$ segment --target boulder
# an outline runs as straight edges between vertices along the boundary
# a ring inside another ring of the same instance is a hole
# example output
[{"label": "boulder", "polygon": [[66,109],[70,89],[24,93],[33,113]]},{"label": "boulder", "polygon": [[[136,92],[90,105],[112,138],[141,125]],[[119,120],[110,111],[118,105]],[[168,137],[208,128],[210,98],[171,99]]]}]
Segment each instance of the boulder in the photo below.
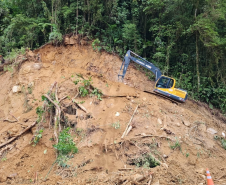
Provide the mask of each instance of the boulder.
[{"label": "boulder", "polygon": [[191,123],[189,121],[185,120],[183,120],[183,124],[188,127],[190,127]]},{"label": "boulder", "polygon": [[12,90],[14,94],[15,93],[21,92],[21,86],[13,86]]},{"label": "boulder", "polygon": [[197,170],[196,168],[196,173],[201,174],[205,174],[206,172],[204,168],[198,168]]},{"label": "boulder", "polygon": [[159,117],[158,120],[157,120],[160,125],[162,124],[162,121]]},{"label": "boulder", "polygon": [[139,182],[145,179],[145,177],[144,176],[139,174],[135,174],[133,177],[133,180],[137,182]]},{"label": "boulder", "polygon": [[17,176],[17,173],[11,173],[13,174],[10,174],[6,177],[10,178],[13,178]]},{"label": "boulder", "polygon": [[217,131],[212,128],[208,128],[207,131],[209,133],[213,135],[218,133],[217,132]]},{"label": "boulder", "polygon": [[36,63],[34,64],[33,64],[32,68],[36,70],[40,70],[42,67],[42,63]]}]

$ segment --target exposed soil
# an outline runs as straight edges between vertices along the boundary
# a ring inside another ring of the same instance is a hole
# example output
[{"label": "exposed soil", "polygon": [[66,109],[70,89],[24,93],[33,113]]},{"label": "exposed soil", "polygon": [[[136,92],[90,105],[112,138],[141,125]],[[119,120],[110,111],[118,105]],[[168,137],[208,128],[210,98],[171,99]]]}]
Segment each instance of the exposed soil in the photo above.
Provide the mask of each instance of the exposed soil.
[{"label": "exposed soil", "polygon": [[[48,120],[44,120],[41,125],[37,125],[9,144],[0,148],[0,183],[5,184],[30,184],[35,182],[39,184],[150,184],[173,185],[180,184],[193,185],[206,183],[205,171],[208,167],[215,184],[221,185],[226,184],[226,151],[221,147],[221,143],[213,138],[215,136],[206,131],[209,127],[217,131],[219,137],[226,129],[224,117],[218,113],[214,113],[202,104],[189,100],[183,104],[176,104],[166,99],[142,91],[153,91],[154,82],[149,80],[142,70],[137,70],[133,63],[129,67],[124,82],[118,82],[118,73],[122,62],[120,58],[111,54],[95,52],[91,46],[80,46],[70,45],[62,47],[55,47],[51,45],[47,45],[38,50],[27,53],[29,59],[23,62],[17,73],[6,72],[0,76],[0,146],[17,135],[37,120],[36,108],[43,105],[41,96],[47,93],[54,82],[58,83],[58,99],[68,96],[61,103],[69,120],[68,124],[62,127],[72,126],[71,132],[79,152],[70,159],[68,163],[71,166],[65,169],[54,164],[56,157],[56,152],[52,145],[55,144],[53,129],[49,124]],[[80,74],[86,79],[92,78],[92,86],[101,90],[104,95],[101,101],[94,97],[76,97],[76,101],[83,102],[82,106],[86,109],[87,113],[71,103],[70,99],[78,93],[79,84],[73,82],[80,79]],[[43,137],[35,147],[29,144],[38,127],[44,127]],[[150,154],[161,162],[161,166],[153,167],[150,163],[145,167],[138,167],[144,165],[145,161]],[[132,121],[132,130],[122,140],[121,137],[137,105],[137,110]],[[38,52],[41,57],[41,62],[32,59]],[[21,90],[15,93],[11,90],[17,85]],[[50,170],[49,176],[45,178]]]}]

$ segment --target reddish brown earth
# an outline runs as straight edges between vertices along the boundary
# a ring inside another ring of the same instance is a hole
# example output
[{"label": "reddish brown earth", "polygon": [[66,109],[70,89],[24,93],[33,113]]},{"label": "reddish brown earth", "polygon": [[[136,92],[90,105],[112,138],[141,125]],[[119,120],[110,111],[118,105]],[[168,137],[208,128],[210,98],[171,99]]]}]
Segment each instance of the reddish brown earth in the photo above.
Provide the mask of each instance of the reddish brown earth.
[{"label": "reddish brown earth", "polygon": [[[29,52],[28,60],[24,62],[18,71],[13,73],[7,72],[0,76],[0,145],[17,135],[37,120],[36,108],[43,105],[41,96],[47,93],[53,83],[58,82],[58,99],[69,96],[60,103],[65,106],[70,103],[70,97],[74,97],[80,84],[76,85],[72,82],[80,78],[75,74],[81,74],[86,80],[91,77],[93,86],[101,90],[105,96],[100,101],[93,97],[76,97],[77,102],[86,101],[81,105],[86,108],[87,113],[78,108],[76,114],[68,117],[77,121],[70,131],[79,150],[68,162],[70,168],[63,168],[54,163],[56,159],[56,152],[52,145],[55,144],[52,125],[49,129],[49,123],[47,119],[40,124],[26,132],[9,144],[0,148],[0,183],[5,184],[31,184],[36,180],[35,184],[133,184],[174,185],[178,184],[195,185],[206,184],[205,169],[209,168],[215,184],[221,185],[226,184],[226,152],[221,146],[219,141],[214,140],[214,135],[207,132],[208,127],[216,130],[219,137],[226,129],[223,116],[215,115],[203,104],[188,100],[185,104],[176,104],[161,97],[143,92],[144,90],[149,91],[153,90],[154,81],[149,81],[144,72],[138,70],[131,64],[123,83],[119,82],[117,76],[122,62],[119,57],[103,52],[94,52],[91,46],[75,46],[55,47],[51,45],[47,45],[41,49],[34,51],[35,54],[40,53],[42,62],[38,63],[31,59],[34,54]],[[162,164],[154,168],[144,168],[133,165],[143,155],[151,153],[156,158],[160,160]],[[44,127],[43,137],[35,147],[29,144],[36,129]],[[132,122],[133,127],[127,136],[120,139],[137,105],[138,108]],[[12,90],[15,85],[22,87],[22,91],[13,94]],[[170,146],[174,145],[178,139],[180,147],[173,150]],[[14,123],[15,117],[18,121]],[[49,176],[45,178],[50,170]]]}]

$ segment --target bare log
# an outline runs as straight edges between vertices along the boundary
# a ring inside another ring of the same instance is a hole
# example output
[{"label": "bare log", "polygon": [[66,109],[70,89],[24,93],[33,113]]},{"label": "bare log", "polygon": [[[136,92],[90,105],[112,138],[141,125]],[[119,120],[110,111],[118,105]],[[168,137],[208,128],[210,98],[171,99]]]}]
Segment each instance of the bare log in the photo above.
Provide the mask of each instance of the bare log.
[{"label": "bare log", "polygon": [[120,137],[123,138],[124,138],[130,125],[133,118],[136,112],[139,105],[137,105],[137,106],[128,124],[127,125],[127,126],[122,136]]},{"label": "bare log", "polygon": [[3,121],[7,121],[11,123],[18,122],[15,120],[4,119]]},{"label": "bare log", "polygon": [[36,126],[34,125],[38,122],[34,122],[34,123],[25,129],[18,135],[12,138],[6,142],[0,145],[0,149],[1,148],[6,145],[10,143],[16,139],[24,133],[30,129],[34,126]]},{"label": "bare log", "polygon": [[87,111],[85,107],[79,104],[74,100],[72,102],[74,103],[82,110],[86,113],[87,113]]}]

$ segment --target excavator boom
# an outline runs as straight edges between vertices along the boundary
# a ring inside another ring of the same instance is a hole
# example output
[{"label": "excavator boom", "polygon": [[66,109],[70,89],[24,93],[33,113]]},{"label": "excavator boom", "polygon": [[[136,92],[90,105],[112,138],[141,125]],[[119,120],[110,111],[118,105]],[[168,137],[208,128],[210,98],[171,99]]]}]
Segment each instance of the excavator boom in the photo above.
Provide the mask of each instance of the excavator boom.
[{"label": "excavator boom", "polygon": [[118,80],[121,76],[122,82],[123,80],[131,60],[147,69],[151,71],[155,74],[155,87],[154,92],[176,100],[184,103],[187,98],[187,91],[180,89],[175,88],[175,86],[176,80],[172,78],[165,76],[163,76],[159,68],[158,68],[153,64],[145,59],[141,57],[135,53],[129,50],[128,50],[125,56],[121,66],[120,71],[118,75]]},{"label": "excavator boom", "polygon": [[[119,73],[118,78],[119,80],[120,76],[122,80],[123,80],[129,65],[131,60],[147,69],[151,71],[155,74],[156,79],[154,80],[157,81],[162,75],[162,74],[160,70],[160,69],[155,66],[150,62],[141,57],[133,52],[129,50],[128,50],[124,58],[123,62],[121,66],[120,71],[120,73],[123,68],[123,71],[121,75]],[[133,56],[130,55],[132,54]]]}]

